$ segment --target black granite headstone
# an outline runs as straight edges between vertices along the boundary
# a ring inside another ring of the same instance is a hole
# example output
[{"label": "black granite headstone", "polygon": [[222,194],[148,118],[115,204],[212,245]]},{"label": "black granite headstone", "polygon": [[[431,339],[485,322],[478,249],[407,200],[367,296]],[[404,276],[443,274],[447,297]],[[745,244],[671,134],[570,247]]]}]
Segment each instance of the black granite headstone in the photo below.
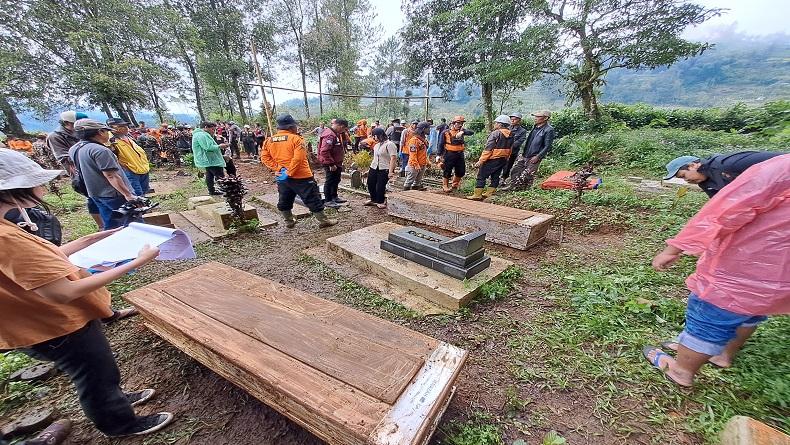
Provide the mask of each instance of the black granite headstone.
[{"label": "black granite headstone", "polygon": [[490,266],[491,258],[486,255],[483,247],[485,238],[485,232],[476,232],[454,238],[450,238],[422,229],[410,226],[391,232],[387,240],[381,240],[381,248],[389,252],[458,279],[465,279],[473,276]]}]

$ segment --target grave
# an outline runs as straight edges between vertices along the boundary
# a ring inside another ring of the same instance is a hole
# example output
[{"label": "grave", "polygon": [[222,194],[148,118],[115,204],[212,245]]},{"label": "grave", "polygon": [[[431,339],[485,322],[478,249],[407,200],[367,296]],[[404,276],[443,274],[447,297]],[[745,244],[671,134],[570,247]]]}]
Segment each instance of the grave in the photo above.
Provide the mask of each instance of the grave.
[{"label": "grave", "polygon": [[428,443],[455,390],[455,383],[467,356],[466,351],[398,325],[226,265],[210,262],[128,293],[124,297],[137,307],[151,330],[204,365],[303,427],[331,445],[420,445]]},{"label": "grave", "polygon": [[143,223],[147,224],[165,227],[171,228],[175,228],[169,213],[163,212],[151,212],[143,215]]},{"label": "grave", "polygon": [[544,239],[555,216],[525,210],[441,194],[412,190],[390,194],[388,200],[388,215],[463,234],[478,231],[486,232],[488,241],[522,250],[526,250]]},{"label": "grave", "polygon": [[[255,196],[254,199],[272,211],[279,211],[277,208],[279,197],[278,193],[267,193],[269,194]],[[311,213],[308,208],[298,202],[295,202],[292,211],[294,217],[298,219],[307,218],[311,216]]]},{"label": "grave", "polygon": [[761,422],[746,416],[733,416],[724,427],[720,435],[720,445],[790,445],[790,436]]},{"label": "grave", "polygon": [[[220,203],[203,205],[196,207],[197,212],[206,218],[212,220],[217,228],[221,228],[225,230],[229,229],[233,221],[232,211],[226,203]],[[244,221],[258,218],[257,210],[250,205],[245,203],[243,206]]]},{"label": "grave", "polygon": [[391,232],[386,240],[381,240],[381,249],[445,274],[460,280],[470,278],[490,266],[491,258],[485,254],[484,244],[486,232],[476,232],[451,239],[447,237],[415,227],[409,226]]},{"label": "grave", "polygon": [[495,278],[513,263],[497,257],[490,257],[490,267],[468,279],[461,280],[391,253],[381,248],[381,242],[389,240],[390,233],[404,229],[404,226],[385,222],[326,239],[328,250],[366,273],[378,276],[405,292],[422,298],[431,303],[450,310],[456,310],[467,304],[479,293],[482,286]]},{"label": "grave", "polygon": [[197,206],[209,204],[219,203],[225,201],[217,196],[208,195],[204,196],[198,196],[189,198],[187,202],[187,210],[194,210]]}]

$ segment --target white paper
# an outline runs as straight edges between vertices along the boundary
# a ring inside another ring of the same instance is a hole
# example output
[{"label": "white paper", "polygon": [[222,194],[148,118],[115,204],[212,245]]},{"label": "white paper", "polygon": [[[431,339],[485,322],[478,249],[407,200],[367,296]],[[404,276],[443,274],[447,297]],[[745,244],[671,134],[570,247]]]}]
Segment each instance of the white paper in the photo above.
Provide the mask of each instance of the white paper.
[{"label": "white paper", "polygon": [[133,222],[127,227],[69,256],[69,260],[74,264],[83,268],[104,267],[112,267],[121,262],[134,259],[145,244],[161,249],[157,259],[164,260],[191,259],[196,257],[192,243],[188,235],[181,230]]}]

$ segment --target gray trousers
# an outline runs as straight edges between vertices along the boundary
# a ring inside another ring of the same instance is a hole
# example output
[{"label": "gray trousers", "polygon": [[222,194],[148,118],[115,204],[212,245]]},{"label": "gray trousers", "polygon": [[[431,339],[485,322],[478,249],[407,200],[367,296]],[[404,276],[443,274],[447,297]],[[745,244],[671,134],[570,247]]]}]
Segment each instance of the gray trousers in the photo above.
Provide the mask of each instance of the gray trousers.
[{"label": "gray trousers", "polygon": [[416,171],[410,166],[406,166],[406,179],[403,187],[418,187],[422,185],[422,181],[425,173],[426,168],[424,167]]}]

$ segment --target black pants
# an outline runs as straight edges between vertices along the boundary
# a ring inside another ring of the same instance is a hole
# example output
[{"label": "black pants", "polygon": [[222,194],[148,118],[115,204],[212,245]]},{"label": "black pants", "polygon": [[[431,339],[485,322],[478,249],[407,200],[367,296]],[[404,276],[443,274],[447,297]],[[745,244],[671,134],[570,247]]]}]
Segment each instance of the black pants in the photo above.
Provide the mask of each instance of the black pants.
[{"label": "black pants", "polygon": [[389,179],[388,175],[390,170],[386,169],[373,169],[371,168],[368,173],[367,185],[371,201],[378,204],[384,204],[386,196],[386,186]]},{"label": "black pants", "polygon": [[513,150],[513,151],[508,159],[508,161],[502,172],[501,178],[506,179],[510,176],[510,174],[511,170],[518,157],[519,153],[517,150]]},{"label": "black pants", "polygon": [[334,171],[330,171],[329,166],[324,167],[325,172],[324,195],[324,201],[327,202],[331,201],[338,197],[338,187],[341,181],[341,167],[337,167]]},{"label": "black pants", "polygon": [[443,177],[448,179],[452,177],[454,172],[456,177],[463,177],[466,173],[466,165],[463,151],[446,151],[442,158],[444,164],[443,173]]},{"label": "black pants", "polygon": [[239,158],[240,156],[239,138],[231,138],[230,141],[230,146],[231,152],[233,157]]},{"label": "black pants", "polygon": [[491,180],[490,187],[495,188],[499,186],[501,172],[508,162],[508,158],[498,158],[494,159],[490,159],[483,164],[479,169],[476,182],[475,188],[484,188],[487,180],[489,177]]},{"label": "black pants", "polygon": [[215,178],[221,178],[225,176],[224,168],[216,166],[212,167],[206,167],[205,181],[206,181],[207,188],[210,194],[216,193],[214,182],[215,182]]},{"label": "black pants", "polygon": [[359,146],[360,142],[365,138],[357,136],[356,136],[354,137],[353,152],[356,153],[357,153],[359,149]]},{"label": "black pants", "polygon": [[107,340],[102,329],[102,323],[98,320],[93,320],[84,327],[72,333],[27,348],[22,351],[36,359],[54,362],[59,369],[67,374],[76,388],[82,408],[87,418],[91,420],[100,431],[108,435],[117,435],[122,434],[134,426],[137,418],[132,407],[120,386],[120,373]]},{"label": "black pants", "polygon": [[289,178],[284,181],[277,181],[279,197],[277,208],[281,211],[289,211],[293,209],[295,197],[299,196],[305,205],[312,213],[324,211],[324,206],[317,183],[313,178],[296,179]]}]

